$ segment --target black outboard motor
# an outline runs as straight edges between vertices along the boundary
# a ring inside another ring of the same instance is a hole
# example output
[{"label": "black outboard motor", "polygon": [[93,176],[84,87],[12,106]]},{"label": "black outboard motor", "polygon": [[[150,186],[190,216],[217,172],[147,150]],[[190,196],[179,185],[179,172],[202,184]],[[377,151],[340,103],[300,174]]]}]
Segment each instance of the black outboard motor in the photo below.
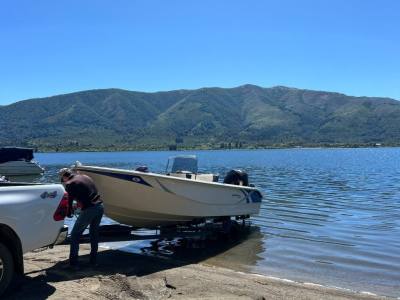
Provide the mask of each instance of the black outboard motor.
[{"label": "black outboard motor", "polygon": [[147,166],[140,166],[136,168],[135,171],[137,171],[147,173],[149,172],[149,170]]},{"label": "black outboard motor", "polygon": [[248,174],[247,173],[243,171],[238,169],[233,169],[235,170],[230,170],[226,175],[224,179],[223,183],[227,184],[240,185],[245,186],[249,186],[248,178]]}]

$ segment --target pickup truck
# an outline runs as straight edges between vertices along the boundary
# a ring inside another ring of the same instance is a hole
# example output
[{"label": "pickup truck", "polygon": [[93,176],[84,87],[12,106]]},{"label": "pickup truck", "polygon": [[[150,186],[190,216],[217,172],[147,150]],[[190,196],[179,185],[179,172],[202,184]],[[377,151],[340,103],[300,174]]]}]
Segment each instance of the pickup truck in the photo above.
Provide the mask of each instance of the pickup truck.
[{"label": "pickup truck", "polygon": [[52,246],[58,242],[61,242],[67,236],[67,227],[64,226],[64,220],[68,204],[67,195],[62,185],[58,184],[32,184],[22,183],[0,182],[0,297],[10,284],[15,276],[24,273],[23,260],[23,254],[36,249],[48,246]]}]

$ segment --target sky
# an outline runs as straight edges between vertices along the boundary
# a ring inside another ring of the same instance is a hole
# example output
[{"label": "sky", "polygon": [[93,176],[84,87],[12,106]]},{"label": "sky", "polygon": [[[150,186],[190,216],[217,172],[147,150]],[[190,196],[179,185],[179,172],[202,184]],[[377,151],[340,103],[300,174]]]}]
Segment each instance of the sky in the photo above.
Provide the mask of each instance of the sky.
[{"label": "sky", "polygon": [[268,87],[279,85],[316,90],[333,91],[355,96],[373,96],[390,97],[400,100],[400,0],[241,0],[141,0],[56,0],[0,0],[0,105],[6,105],[24,99],[43,97],[90,89],[115,88],[149,92],[207,87],[233,87],[245,84],[252,84]]}]

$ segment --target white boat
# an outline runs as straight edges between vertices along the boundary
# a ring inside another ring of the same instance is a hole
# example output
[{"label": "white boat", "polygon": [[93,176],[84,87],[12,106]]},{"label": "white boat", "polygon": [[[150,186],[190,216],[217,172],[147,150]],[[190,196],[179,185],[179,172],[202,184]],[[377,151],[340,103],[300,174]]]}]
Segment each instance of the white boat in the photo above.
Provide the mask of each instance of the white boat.
[{"label": "white boat", "polygon": [[214,182],[215,176],[195,174],[185,170],[173,169],[174,173],[167,175],[129,170],[118,169],[94,166],[86,166],[77,162],[74,168],[80,173],[90,176],[95,182],[104,203],[106,215],[120,223],[138,227],[152,228],[165,225],[171,225],[190,222],[195,222],[209,218],[228,217],[236,216],[243,218],[259,213],[262,197],[260,191],[254,187]]},{"label": "white boat", "polygon": [[42,174],[44,171],[43,167],[42,169],[39,164],[33,161],[24,161],[20,160],[22,161],[11,161],[3,163],[0,163],[0,174],[6,176],[28,175]]},{"label": "white boat", "polygon": [[4,176],[29,175],[33,175],[40,174],[44,172],[44,170],[38,163],[33,160],[33,149],[26,148],[10,147],[6,147],[4,148],[0,148],[0,174]]}]

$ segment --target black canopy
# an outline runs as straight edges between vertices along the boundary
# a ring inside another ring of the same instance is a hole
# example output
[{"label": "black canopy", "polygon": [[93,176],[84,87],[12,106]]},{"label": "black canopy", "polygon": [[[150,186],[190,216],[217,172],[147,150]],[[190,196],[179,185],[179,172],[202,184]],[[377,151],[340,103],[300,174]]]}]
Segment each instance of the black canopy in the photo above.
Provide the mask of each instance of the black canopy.
[{"label": "black canopy", "polygon": [[9,162],[7,161],[24,160],[29,161],[33,159],[33,149],[28,148],[10,147],[3,147],[5,148],[0,148],[0,163]]}]

